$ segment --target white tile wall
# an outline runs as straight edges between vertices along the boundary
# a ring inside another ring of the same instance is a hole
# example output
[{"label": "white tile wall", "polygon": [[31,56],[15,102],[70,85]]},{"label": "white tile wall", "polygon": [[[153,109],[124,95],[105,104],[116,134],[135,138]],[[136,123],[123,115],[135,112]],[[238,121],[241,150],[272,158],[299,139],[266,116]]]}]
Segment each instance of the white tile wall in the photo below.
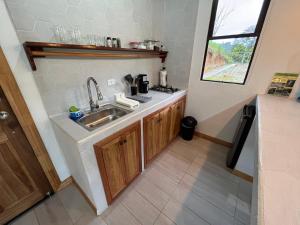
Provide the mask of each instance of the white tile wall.
[{"label": "white tile wall", "polygon": [[[21,42],[28,41],[55,41],[53,33],[53,29],[55,25],[64,25],[68,30],[78,25],[83,35],[90,34],[98,34],[104,36],[120,37],[123,46],[126,46],[129,41],[142,40],[162,36],[160,30],[160,26],[156,26],[159,21],[155,20],[163,11],[153,10],[158,8],[163,8],[163,1],[155,0],[53,0],[24,0],[20,1],[10,0],[6,0],[7,6]],[[160,59],[109,60],[85,59],[47,59],[36,60],[37,66],[37,70],[34,74],[41,95],[49,115],[59,113],[67,110],[70,105],[87,106],[88,102],[86,86],[86,80],[88,76],[94,76],[100,84],[100,87],[105,97],[112,97],[115,92],[124,91],[126,87],[122,81],[122,77],[129,73],[136,75],[140,73],[145,73],[149,75],[149,79],[151,83],[157,83],[158,79],[158,73],[161,67]],[[117,81],[116,85],[112,87],[107,87],[107,80],[114,77]]]},{"label": "white tile wall", "polygon": [[[21,42],[28,41],[55,41],[53,34],[54,25],[64,25],[68,30],[78,25],[83,35],[92,33],[104,36],[115,36],[121,38],[122,45],[126,46],[129,41],[152,38],[162,40],[165,44],[169,52],[166,63],[169,74],[169,83],[174,86],[182,88],[187,88],[189,76],[197,10],[199,0],[71,0],[5,0],[9,10],[19,38]],[[87,104],[87,92],[85,86],[87,76],[94,76],[99,82],[105,96],[112,97],[114,93],[126,89],[121,78],[128,73],[135,75],[141,73],[149,74],[150,83],[157,83],[161,64],[159,59],[115,60],[58,59],[42,59],[37,61],[37,71],[34,75],[49,115],[65,111],[70,105],[74,104],[80,107]],[[109,78],[115,78],[118,84],[113,87],[108,88],[106,83]]]}]

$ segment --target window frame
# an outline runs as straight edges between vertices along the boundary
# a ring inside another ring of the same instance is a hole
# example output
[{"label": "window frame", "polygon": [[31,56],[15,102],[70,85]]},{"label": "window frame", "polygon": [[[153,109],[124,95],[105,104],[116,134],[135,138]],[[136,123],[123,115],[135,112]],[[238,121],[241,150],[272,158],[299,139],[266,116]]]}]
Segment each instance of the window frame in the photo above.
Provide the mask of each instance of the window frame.
[{"label": "window frame", "polygon": [[[206,45],[203,62],[200,80],[203,81],[214,82],[223,83],[236,84],[241,85],[245,85],[255,53],[260,36],[268,10],[271,0],[264,0],[262,6],[258,19],[255,30],[253,33],[238,34],[230,35],[213,36],[214,27],[217,13],[217,11],[219,0],[213,0],[211,12],[210,20],[207,37]],[[243,83],[231,82],[225,81],[209,80],[205,80],[203,77],[204,73],[209,41],[214,40],[224,39],[237,38],[246,38],[248,37],[256,37],[256,41],[255,42],[253,51],[244,79]]]}]

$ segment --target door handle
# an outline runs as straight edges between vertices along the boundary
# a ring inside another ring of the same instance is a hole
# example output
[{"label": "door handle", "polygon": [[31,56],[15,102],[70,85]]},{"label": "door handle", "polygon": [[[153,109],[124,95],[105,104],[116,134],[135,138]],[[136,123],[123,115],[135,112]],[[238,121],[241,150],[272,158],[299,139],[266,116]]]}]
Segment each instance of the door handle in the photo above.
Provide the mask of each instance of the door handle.
[{"label": "door handle", "polygon": [[0,111],[0,120],[6,120],[8,118],[9,114],[8,112],[4,111]]}]

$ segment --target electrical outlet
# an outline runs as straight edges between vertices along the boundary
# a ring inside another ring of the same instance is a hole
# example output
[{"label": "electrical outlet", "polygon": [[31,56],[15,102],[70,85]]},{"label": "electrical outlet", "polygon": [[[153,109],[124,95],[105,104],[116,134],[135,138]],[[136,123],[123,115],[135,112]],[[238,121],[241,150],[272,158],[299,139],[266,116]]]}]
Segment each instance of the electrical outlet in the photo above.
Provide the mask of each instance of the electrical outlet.
[{"label": "electrical outlet", "polygon": [[116,80],[114,79],[109,79],[108,81],[107,79],[107,84],[108,86],[112,86],[116,84]]}]

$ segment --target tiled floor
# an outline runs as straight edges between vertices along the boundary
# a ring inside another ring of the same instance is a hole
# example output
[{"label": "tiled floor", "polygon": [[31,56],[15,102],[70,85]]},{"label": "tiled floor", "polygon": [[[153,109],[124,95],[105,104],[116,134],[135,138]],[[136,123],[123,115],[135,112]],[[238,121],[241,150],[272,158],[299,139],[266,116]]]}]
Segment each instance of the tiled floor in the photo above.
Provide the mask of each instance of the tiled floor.
[{"label": "tiled floor", "polygon": [[246,225],[250,223],[251,184],[229,173],[224,167],[227,150],[226,148],[203,139],[197,138],[189,142],[184,141],[178,137],[166,150],[161,156],[157,158],[145,172],[133,182],[117,200],[100,216],[96,217],[76,188],[71,186],[63,190],[22,216],[11,224],[15,225],[113,225],[210,225]]}]

